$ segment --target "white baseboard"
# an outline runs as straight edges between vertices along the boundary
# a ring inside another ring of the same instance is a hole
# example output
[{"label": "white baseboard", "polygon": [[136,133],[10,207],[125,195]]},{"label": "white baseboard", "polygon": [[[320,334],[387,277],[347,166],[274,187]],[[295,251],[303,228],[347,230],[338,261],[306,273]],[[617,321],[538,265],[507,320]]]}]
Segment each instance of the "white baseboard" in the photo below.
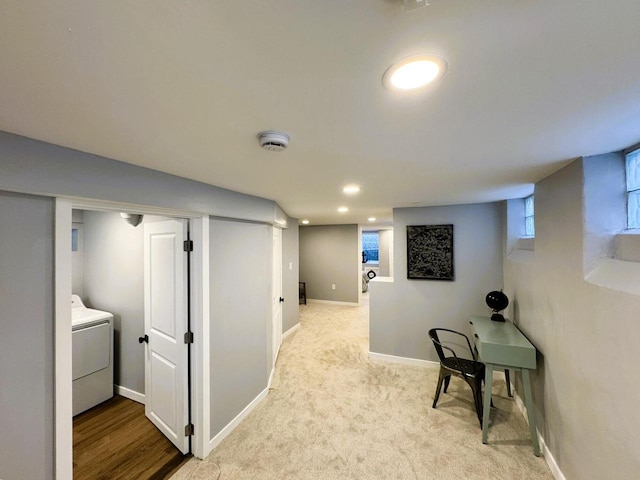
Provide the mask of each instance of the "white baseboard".
[{"label": "white baseboard", "polygon": [[372,352],[369,352],[368,357],[372,360],[376,360],[407,365],[416,366],[439,369],[441,363],[437,362],[412,358],[395,356],[391,355]]},{"label": "white baseboard", "polygon": [[327,304],[332,305],[353,306],[358,306],[360,305],[356,302],[349,302],[331,301],[327,300],[311,299],[307,299],[307,303],[312,303]]},{"label": "white baseboard", "polygon": [[[552,454],[548,448],[544,439],[539,430],[536,427],[536,432],[541,451],[553,475],[556,480],[567,480],[557,464]],[[514,392],[514,399],[517,407],[523,416],[528,425],[528,419],[527,410],[525,405],[521,398],[512,386],[512,392]]]},{"label": "white baseboard", "polygon": [[114,384],[114,393],[115,393],[124,397],[145,405],[145,394],[140,393],[130,389]]},{"label": "white baseboard", "polygon": [[205,457],[227,437],[239,424],[267,395],[270,389],[267,387],[228,424],[213,438],[209,442],[207,449],[203,457]]},{"label": "white baseboard", "polygon": [[267,389],[270,389],[272,384],[272,383],[276,368],[275,365],[274,365],[272,369],[268,380]]},{"label": "white baseboard", "polygon": [[283,334],[282,338],[283,340],[285,339],[293,333],[300,327],[300,323],[298,323],[292,327],[284,333]]},{"label": "white baseboard", "polygon": [[276,369],[277,360],[280,352],[281,345],[280,345],[277,352],[276,353],[274,361],[271,370],[270,375],[268,380],[267,389],[270,389],[272,384],[273,379]]}]

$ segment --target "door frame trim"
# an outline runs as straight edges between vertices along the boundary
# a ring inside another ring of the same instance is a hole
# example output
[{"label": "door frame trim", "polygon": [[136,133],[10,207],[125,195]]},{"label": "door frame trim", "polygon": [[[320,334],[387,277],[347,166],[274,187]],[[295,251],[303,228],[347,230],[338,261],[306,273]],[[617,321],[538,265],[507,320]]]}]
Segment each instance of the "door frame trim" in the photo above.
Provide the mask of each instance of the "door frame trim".
[{"label": "door frame trim", "polygon": [[70,327],[72,282],[71,232],[72,224],[72,202],[66,199],[55,198],[55,210],[54,267],[55,271],[54,282],[54,302],[55,306],[54,331],[54,451],[55,479],[68,479],[73,478],[73,425],[72,402],[72,331]]},{"label": "door frame trim", "polygon": [[364,270],[363,264],[361,260],[361,255],[363,251],[362,235],[364,230],[363,225],[358,224],[358,239],[357,243],[358,253],[357,272],[358,272],[356,277],[357,281],[357,286],[358,298],[357,305],[362,305],[362,274]]},{"label": "door frame trim", "polygon": [[194,242],[191,270],[191,304],[192,312],[191,325],[194,336],[194,356],[192,360],[192,409],[195,428],[192,445],[194,457],[204,458],[209,443],[210,419],[209,304],[209,214],[118,202],[103,201],[74,197],[55,197],[54,240],[54,316],[54,460],[55,478],[62,479],[73,478],[72,369],[72,340],[70,324],[71,315],[72,265],[70,247],[73,209],[85,209],[103,211],[126,212],[188,219]]},{"label": "door frame trim", "polygon": [[193,439],[193,453],[195,457],[202,459],[207,455],[210,435],[210,415],[211,411],[210,398],[210,296],[209,225],[209,215],[202,214],[191,222],[191,238],[194,243],[194,250],[192,254],[191,275],[191,326],[194,333],[194,345],[192,361],[192,412],[195,429]]},{"label": "door frame trim", "polygon": [[[283,336],[283,317],[284,315],[282,303],[276,307],[275,295],[276,286],[278,291],[278,296],[282,298],[283,292],[283,269],[282,262],[283,256],[282,252],[283,240],[283,235],[282,228],[274,226],[271,233],[272,267],[271,278],[272,282],[271,289],[271,320],[270,325],[271,333],[272,357],[267,364],[271,366],[271,370],[269,378],[269,386],[271,383],[271,379],[274,373],[278,355],[282,344]],[[274,320],[274,311],[279,307],[279,317],[276,322],[279,322],[279,334],[277,337],[273,334],[278,326]],[[276,235],[279,237],[279,261],[277,264],[275,259],[276,252],[274,246]],[[280,286],[274,285],[275,269],[279,269]]]}]

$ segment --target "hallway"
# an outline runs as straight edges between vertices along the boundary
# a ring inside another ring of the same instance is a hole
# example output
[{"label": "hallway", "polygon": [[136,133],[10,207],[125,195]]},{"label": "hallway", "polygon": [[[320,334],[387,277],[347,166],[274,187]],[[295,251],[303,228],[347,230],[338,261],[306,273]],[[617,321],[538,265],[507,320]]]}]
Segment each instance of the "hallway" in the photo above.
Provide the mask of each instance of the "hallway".
[{"label": "hallway", "polygon": [[507,397],[504,381],[495,381],[489,445],[483,445],[469,387],[461,381],[452,378],[449,393],[441,395],[437,410],[431,408],[438,374],[438,369],[373,362],[368,359],[368,304],[357,307],[311,303],[300,306],[301,326],[283,342],[271,391],[264,401],[203,461],[192,459],[173,476],[172,480],[199,480],[210,479],[231,480],[399,479],[553,479],[544,459],[533,456],[527,425],[512,400]]}]

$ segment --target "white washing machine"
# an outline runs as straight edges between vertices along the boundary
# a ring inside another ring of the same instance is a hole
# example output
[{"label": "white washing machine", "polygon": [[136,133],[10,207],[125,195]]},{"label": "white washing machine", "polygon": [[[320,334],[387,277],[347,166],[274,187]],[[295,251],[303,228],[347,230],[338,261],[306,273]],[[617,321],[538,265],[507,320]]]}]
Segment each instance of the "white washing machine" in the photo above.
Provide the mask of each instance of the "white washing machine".
[{"label": "white washing machine", "polygon": [[363,263],[362,282],[362,293],[368,292],[368,285],[369,281],[378,276],[379,272],[379,267],[370,267]]},{"label": "white washing machine", "polygon": [[72,368],[73,390],[73,412],[74,416],[112,397],[113,393],[113,317],[111,313],[87,308],[78,295],[72,295]]}]

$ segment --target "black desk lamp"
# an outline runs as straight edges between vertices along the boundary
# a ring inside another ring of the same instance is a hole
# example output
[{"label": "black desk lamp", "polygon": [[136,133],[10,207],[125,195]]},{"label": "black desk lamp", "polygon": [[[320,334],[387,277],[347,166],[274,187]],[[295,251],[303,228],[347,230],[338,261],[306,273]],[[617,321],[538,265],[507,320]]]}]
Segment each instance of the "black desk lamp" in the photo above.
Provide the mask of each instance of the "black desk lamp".
[{"label": "black desk lamp", "polygon": [[501,291],[492,291],[487,294],[485,300],[487,304],[492,310],[493,313],[490,319],[497,322],[505,322],[505,319],[503,315],[499,313],[501,311],[507,308],[509,301],[508,297]]}]

